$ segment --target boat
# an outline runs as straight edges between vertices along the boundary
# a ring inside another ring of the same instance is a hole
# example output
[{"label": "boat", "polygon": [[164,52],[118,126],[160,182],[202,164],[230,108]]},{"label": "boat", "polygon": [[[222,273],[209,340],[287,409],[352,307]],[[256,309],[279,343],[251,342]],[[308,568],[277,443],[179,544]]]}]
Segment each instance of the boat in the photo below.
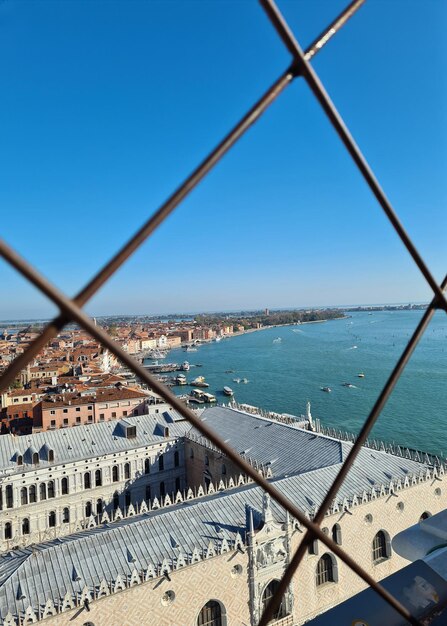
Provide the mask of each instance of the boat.
[{"label": "boat", "polygon": [[192,385],[196,387],[201,387],[206,388],[204,387],[209,387],[209,384],[205,382],[205,378],[203,376],[199,376],[191,382],[191,386]]},{"label": "boat", "polygon": [[187,384],[187,380],[185,376],[183,374],[179,374],[175,379],[176,384],[180,386],[186,385]]},{"label": "boat", "polygon": [[239,384],[241,381],[241,379],[240,378],[237,378],[233,379],[233,383],[234,382]]},{"label": "boat", "polygon": [[247,384],[249,382],[247,378],[243,378],[241,381],[242,383]]},{"label": "boat", "polygon": [[215,342],[220,342],[222,338],[221,336],[216,336],[215,338]]},{"label": "boat", "polygon": [[228,396],[233,396],[234,394],[233,390],[229,387],[228,386],[224,386],[223,391],[224,394]]},{"label": "boat", "polygon": [[321,387],[320,389],[325,392],[329,393],[333,390],[329,387]]},{"label": "boat", "polygon": [[225,373],[228,374],[234,373],[234,370],[229,369],[231,370],[226,370]]},{"label": "boat", "polygon": [[185,350],[187,352],[197,352],[197,348],[193,346],[187,346]]},{"label": "boat", "polygon": [[273,342],[274,343],[280,343],[282,342],[282,338],[280,337],[278,337],[274,339]]},{"label": "boat", "polygon": [[217,400],[215,396],[211,394],[206,392],[202,392],[202,399],[203,399],[205,403],[210,403],[217,402]]},{"label": "boat", "polygon": [[344,382],[343,384],[342,382],[342,386],[350,388],[354,388],[356,386],[348,382]]},{"label": "boat", "polygon": [[203,397],[203,392],[199,389],[193,389],[189,397],[190,401],[201,404],[203,404],[205,401]]},{"label": "boat", "polygon": [[362,372],[360,373],[358,373],[358,377],[360,378],[364,378],[365,376],[366,375]]},{"label": "boat", "polygon": [[188,361],[184,361],[182,365],[181,366],[181,370],[184,371],[189,371],[190,369],[190,365]]},{"label": "boat", "polygon": [[164,352],[158,349],[153,349],[155,350],[150,351],[149,356],[150,354],[150,358],[155,359],[162,359],[166,358],[167,354],[167,352]]}]

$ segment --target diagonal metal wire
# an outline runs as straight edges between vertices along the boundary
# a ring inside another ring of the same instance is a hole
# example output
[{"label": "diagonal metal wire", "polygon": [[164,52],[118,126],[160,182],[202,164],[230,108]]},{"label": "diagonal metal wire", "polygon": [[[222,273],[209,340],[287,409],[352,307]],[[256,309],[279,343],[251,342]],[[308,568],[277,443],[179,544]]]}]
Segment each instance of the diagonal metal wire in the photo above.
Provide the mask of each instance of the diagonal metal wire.
[{"label": "diagonal metal wire", "polygon": [[206,423],[201,421],[197,416],[164,385],[149,374],[142,365],[129,355],[101,328],[95,325],[93,321],[70,299],[64,295],[38,272],[32,265],[28,263],[4,241],[0,239],[0,255],[58,306],[63,313],[84,328],[87,332],[110,350],[119,360],[130,368],[137,375],[186,418],[189,422],[233,461],[244,473],[250,477],[283,507],[288,512],[308,529],[355,572],[403,617],[415,626],[422,626],[401,603],[385,589],[349,555],[324,533],[318,525],[307,519],[303,513],[234,450],[223,441]]},{"label": "diagonal metal wire", "polygon": [[[314,523],[320,525],[336,496],[342,484],[380,414],[407,364],[431,320],[437,308],[435,296],[421,319],[381,392],[373,407],[345,461],[323,500],[313,519]],[[307,530],[293,557],[287,567],[275,592],[264,611],[259,626],[267,626],[275,611],[279,606],[290,582],[305,554],[307,547],[315,538],[311,530]],[[447,288],[447,275],[441,285],[442,292]]]},{"label": "diagonal metal wire", "polygon": [[[354,461],[356,456],[387,400],[437,307],[447,311],[447,302],[443,292],[447,284],[447,278],[439,287],[402,225],[369,166],[309,63],[311,59],[347,21],[365,0],[354,0],[303,53],[287,24],[272,0],[260,0],[262,6],[293,58],[291,66],[283,73],[234,128],[162,206],[98,273],[72,301],[63,295],[5,243],[0,241],[0,254],[22,274],[59,306],[61,312],[24,353],[11,364],[0,379],[0,390],[11,383],[16,376],[50,339],[56,335],[68,321],[74,320],[111,351],[121,361],[183,415],[186,419],[219,448],[282,506],[306,527],[307,531],[284,575],[279,588],[261,618],[260,626],[267,624],[275,604],[280,600],[311,539],[317,538],[354,571],[411,624],[419,623],[396,599],[380,585],[331,539],[324,534],[319,525]],[[295,506],[201,421],[174,395],[117,345],[102,329],[95,326],[81,308],[129,257],[156,229],[259,117],[296,76],[304,77],[394,228],[434,293],[434,298],[389,378],[339,473],[324,499],[313,521],[309,521]]]},{"label": "diagonal metal wire", "polygon": [[[73,299],[79,306],[83,306],[157,228],[163,222],[238,140],[260,117],[279,95],[295,78],[293,68],[289,68],[282,74],[216,147],[180,186],[137,232]],[[13,382],[16,377],[50,340],[55,337],[70,320],[62,314],[45,327],[41,334],[30,344],[26,351],[17,357],[8,367],[0,378],[0,390],[6,389]],[[308,61],[315,56],[361,6],[365,0],[353,0],[340,14],[311,44],[304,54]]]}]

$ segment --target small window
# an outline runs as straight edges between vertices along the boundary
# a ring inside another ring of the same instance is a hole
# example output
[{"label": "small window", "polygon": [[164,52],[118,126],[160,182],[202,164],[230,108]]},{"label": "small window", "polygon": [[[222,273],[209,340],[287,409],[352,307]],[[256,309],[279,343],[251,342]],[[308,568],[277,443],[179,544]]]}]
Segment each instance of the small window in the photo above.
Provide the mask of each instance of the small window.
[{"label": "small window", "polygon": [[46,485],[45,483],[41,483],[40,486],[40,500],[46,500],[47,496],[46,489]]},{"label": "small window", "polygon": [[50,462],[54,462],[54,452],[51,448],[48,452],[48,461]]},{"label": "small window", "polygon": [[28,504],[28,492],[26,487],[22,487],[24,488],[21,488],[21,505],[24,505]]},{"label": "small window", "polygon": [[123,410],[123,416],[127,416],[128,414],[127,410]]},{"label": "small window", "polygon": [[52,419],[50,422],[50,426],[51,428],[55,428],[56,426],[56,420]]},{"label": "small window", "polygon": [[23,465],[23,457],[22,455],[18,455],[17,458],[17,465]]},{"label": "small window", "polygon": [[6,504],[7,508],[12,508],[13,506],[13,489],[12,485],[7,485],[6,488]]},{"label": "small window", "polygon": [[124,478],[126,479],[130,479],[130,463],[125,463],[124,468]]},{"label": "small window", "polygon": [[55,496],[54,480],[53,482],[52,480],[48,482],[48,488],[47,495],[48,493],[48,498],[54,498]]},{"label": "small window", "polygon": [[69,523],[70,519],[70,514],[68,506],[63,509],[62,519],[62,523]]},{"label": "small window", "polygon": [[338,545],[342,545],[342,539],[341,528],[339,524],[335,524],[332,528],[332,538],[334,542]]},{"label": "small window", "polygon": [[318,555],[318,541],[316,538],[309,543],[308,549],[308,553],[311,555]]},{"label": "small window", "polygon": [[29,502],[31,503],[35,503],[37,500],[37,494],[36,487],[35,485],[31,485],[29,488]]},{"label": "small window", "polygon": [[90,489],[91,487],[91,477],[90,472],[86,472],[84,475],[84,488],[86,489]]},{"label": "small window", "polygon": [[64,418],[63,420],[63,424],[64,426],[68,426],[68,418]]},{"label": "small window", "polygon": [[97,469],[95,472],[95,486],[102,486],[102,473],[100,469]]},{"label": "small window", "polygon": [[426,511],[422,513],[419,519],[419,521],[422,521],[429,518],[432,514],[430,512]]},{"label": "small window", "polygon": [[92,515],[92,503],[89,501],[88,501],[85,506],[85,517],[88,518]]},{"label": "small window", "polygon": [[149,474],[150,472],[150,459],[148,458],[146,458],[144,462],[144,470],[145,474]]},{"label": "small window", "polygon": [[81,423],[81,416],[76,416],[76,423],[79,424]]},{"label": "small window", "polygon": [[99,418],[100,421],[104,421],[105,419],[105,415],[104,413],[100,413]]},{"label": "small window", "polygon": [[53,511],[52,510],[49,514],[48,519],[48,526],[51,527],[55,527],[56,525],[56,513]]},{"label": "small window", "polygon": [[12,525],[10,522],[6,522],[4,528],[4,536],[5,540],[12,539]]},{"label": "small window", "polygon": [[62,495],[67,495],[69,492],[69,484],[68,479],[67,477],[63,477],[61,481],[61,489]]},{"label": "small window", "polygon": [[50,410],[50,415],[55,415],[56,413],[56,411],[54,410]]},{"label": "small window", "polygon": [[391,557],[391,544],[390,539],[388,534],[381,530],[375,536],[373,540],[372,549],[372,554],[373,562],[377,564],[378,563]]},{"label": "small window", "polygon": [[30,533],[30,523],[28,518],[24,518],[22,521],[22,535],[29,535]]},{"label": "small window", "polygon": [[92,405],[89,405],[88,408],[88,410],[93,410],[93,409]]},{"label": "small window", "polygon": [[316,574],[316,585],[319,586],[329,582],[336,582],[336,578],[334,574],[334,561],[330,554],[324,554],[319,560],[317,565]]},{"label": "small window", "polygon": [[76,407],[76,412],[80,412],[81,410],[81,408],[80,407]]},{"label": "small window", "polygon": [[66,408],[64,408],[63,411],[63,413],[68,413],[68,409]]},{"label": "small window", "polygon": [[119,469],[117,465],[114,465],[112,469],[112,481],[114,482],[118,482],[119,480]]},{"label": "small window", "polygon": [[116,412],[112,412],[112,418],[116,418]]},{"label": "small window", "polygon": [[93,420],[93,415],[88,415],[88,422],[92,422]]},{"label": "small window", "polygon": [[37,452],[34,452],[32,456],[32,462],[34,465],[38,465],[39,463],[39,456]]}]

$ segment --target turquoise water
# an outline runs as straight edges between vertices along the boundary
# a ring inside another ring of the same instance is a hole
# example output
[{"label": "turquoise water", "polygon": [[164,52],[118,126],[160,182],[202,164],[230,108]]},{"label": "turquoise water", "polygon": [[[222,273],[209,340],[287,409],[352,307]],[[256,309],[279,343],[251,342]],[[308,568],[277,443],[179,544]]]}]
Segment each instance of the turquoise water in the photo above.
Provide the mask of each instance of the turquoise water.
[{"label": "turquoise water", "polygon": [[[234,391],[236,400],[276,411],[296,414],[305,413],[306,400],[310,400],[313,416],[321,419],[322,424],[356,432],[366,418],[386,380],[422,315],[422,311],[373,312],[373,314],[353,313],[350,319],[268,329],[200,346],[197,352],[189,353],[179,349],[170,351],[167,361],[180,363],[187,359],[191,364],[202,363],[202,368],[192,367],[187,374],[188,381],[202,374],[210,385],[208,391],[216,395],[219,401],[229,401],[222,393],[223,386],[228,384]],[[377,422],[373,434],[383,439],[434,452],[447,452],[447,317],[441,312],[437,312]],[[236,384],[232,379],[246,377],[249,384]],[[331,387],[332,393],[323,393],[319,387]],[[343,387],[342,382],[351,382],[356,388]],[[184,393],[189,389],[176,387],[176,393]],[[357,378],[359,372],[365,372],[365,379]],[[282,342],[273,342],[279,336]],[[231,368],[235,373],[225,374]]]}]

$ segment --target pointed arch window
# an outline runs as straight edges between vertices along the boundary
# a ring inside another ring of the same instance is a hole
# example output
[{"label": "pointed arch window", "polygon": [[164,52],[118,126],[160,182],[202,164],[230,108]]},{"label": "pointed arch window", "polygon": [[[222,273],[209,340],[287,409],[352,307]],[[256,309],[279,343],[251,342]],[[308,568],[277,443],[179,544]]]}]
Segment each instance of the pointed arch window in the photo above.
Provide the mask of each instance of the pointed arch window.
[{"label": "pointed arch window", "polygon": [[102,486],[102,473],[100,469],[97,469],[95,472],[95,486]]},{"label": "pointed arch window", "polygon": [[70,519],[70,512],[68,507],[65,507],[63,510],[62,519],[62,523],[69,523]]},{"label": "pointed arch window", "polygon": [[13,489],[12,485],[7,485],[6,488],[6,507],[8,508],[12,508],[13,506]]},{"label": "pointed arch window", "polygon": [[35,503],[37,500],[37,492],[36,487],[35,485],[31,485],[29,488],[29,502],[31,503]]},{"label": "pointed arch window", "polygon": [[22,487],[21,490],[20,494],[21,496],[21,505],[25,505],[28,504],[28,491],[26,487]]},{"label": "pointed arch window", "polygon": [[6,522],[4,528],[4,536],[5,540],[12,539],[12,525],[10,522]]},{"label": "pointed arch window", "polygon": [[[262,597],[262,613],[270,601],[272,597],[275,593],[281,581],[274,579],[266,586],[263,592]],[[274,612],[272,618],[274,620],[281,619],[287,615],[285,598],[283,597],[281,604]]]},{"label": "pointed arch window", "polygon": [[225,626],[224,615],[224,611],[222,605],[218,602],[214,600],[211,600],[202,607],[197,620],[197,626]]},{"label": "pointed arch window", "polygon": [[146,458],[144,464],[144,470],[145,474],[149,474],[150,472],[150,459],[148,458]]},{"label": "pointed arch window", "polygon": [[332,528],[332,538],[334,542],[338,545],[342,545],[342,537],[341,528],[339,524],[337,522]]},{"label": "pointed arch window", "polygon": [[88,518],[92,515],[92,503],[89,501],[88,501],[85,506],[85,517]]},{"label": "pointed arch window", "polygon": [[48,498],[54,498],[55,496],[55,492],[54,481],[52,480],[51,479],[48,483]]},{"label": "pointed arch window", "polygon": [[63,495],[65,495],[69,494],[69,484],[68,479],[67,477],[63,477],[61,483],[61,491]]},{"label": "pointed arch window", "polygon": [[84,488],[86,489],[90,489],[91,487],[91,477],[90,472],[86,472],[84,475]]},{"label": "pointed arch window", "polygon": [[330,554],[326,552],[319,560],[317,564],[316,573],[316,585],[319,586],[331,582],[338,582],[338,575],[337,564],[335,558]]},{"label": "pointed arch window", "polygon": [[49,514],[48,519],[48,526],[51,527],[55,527],[56,525],[56,515],[55,511],[51,511]]},{"label": "pointed arch window", "polygon": [[373,540],[372,549],[372,558],[374,563],[378,563],[391,557],[391,543],[389,534],[385,530],[380,530],[375,536]]},{"label": "pointed arch window", "polygon": [[124,466],[124,478],[126,479],[130,479],[130,463],[126,462]]},{"label": "pointed arch window", "polygon": [[40,486],[40,500],[46,500],[47,496],[46,485],[45,483],[41,483]]},{"label": "pointed arch window", "polygon": [[112,481],[114,482],[118,482],[119,480],[119,469],[117,465],[114,465],[112,468]]},{"label": "pointed arch window", "polygon": [[30,523],[28,518],[24,518],[22,521],[22,535],[29,535],[30,533]]}]

